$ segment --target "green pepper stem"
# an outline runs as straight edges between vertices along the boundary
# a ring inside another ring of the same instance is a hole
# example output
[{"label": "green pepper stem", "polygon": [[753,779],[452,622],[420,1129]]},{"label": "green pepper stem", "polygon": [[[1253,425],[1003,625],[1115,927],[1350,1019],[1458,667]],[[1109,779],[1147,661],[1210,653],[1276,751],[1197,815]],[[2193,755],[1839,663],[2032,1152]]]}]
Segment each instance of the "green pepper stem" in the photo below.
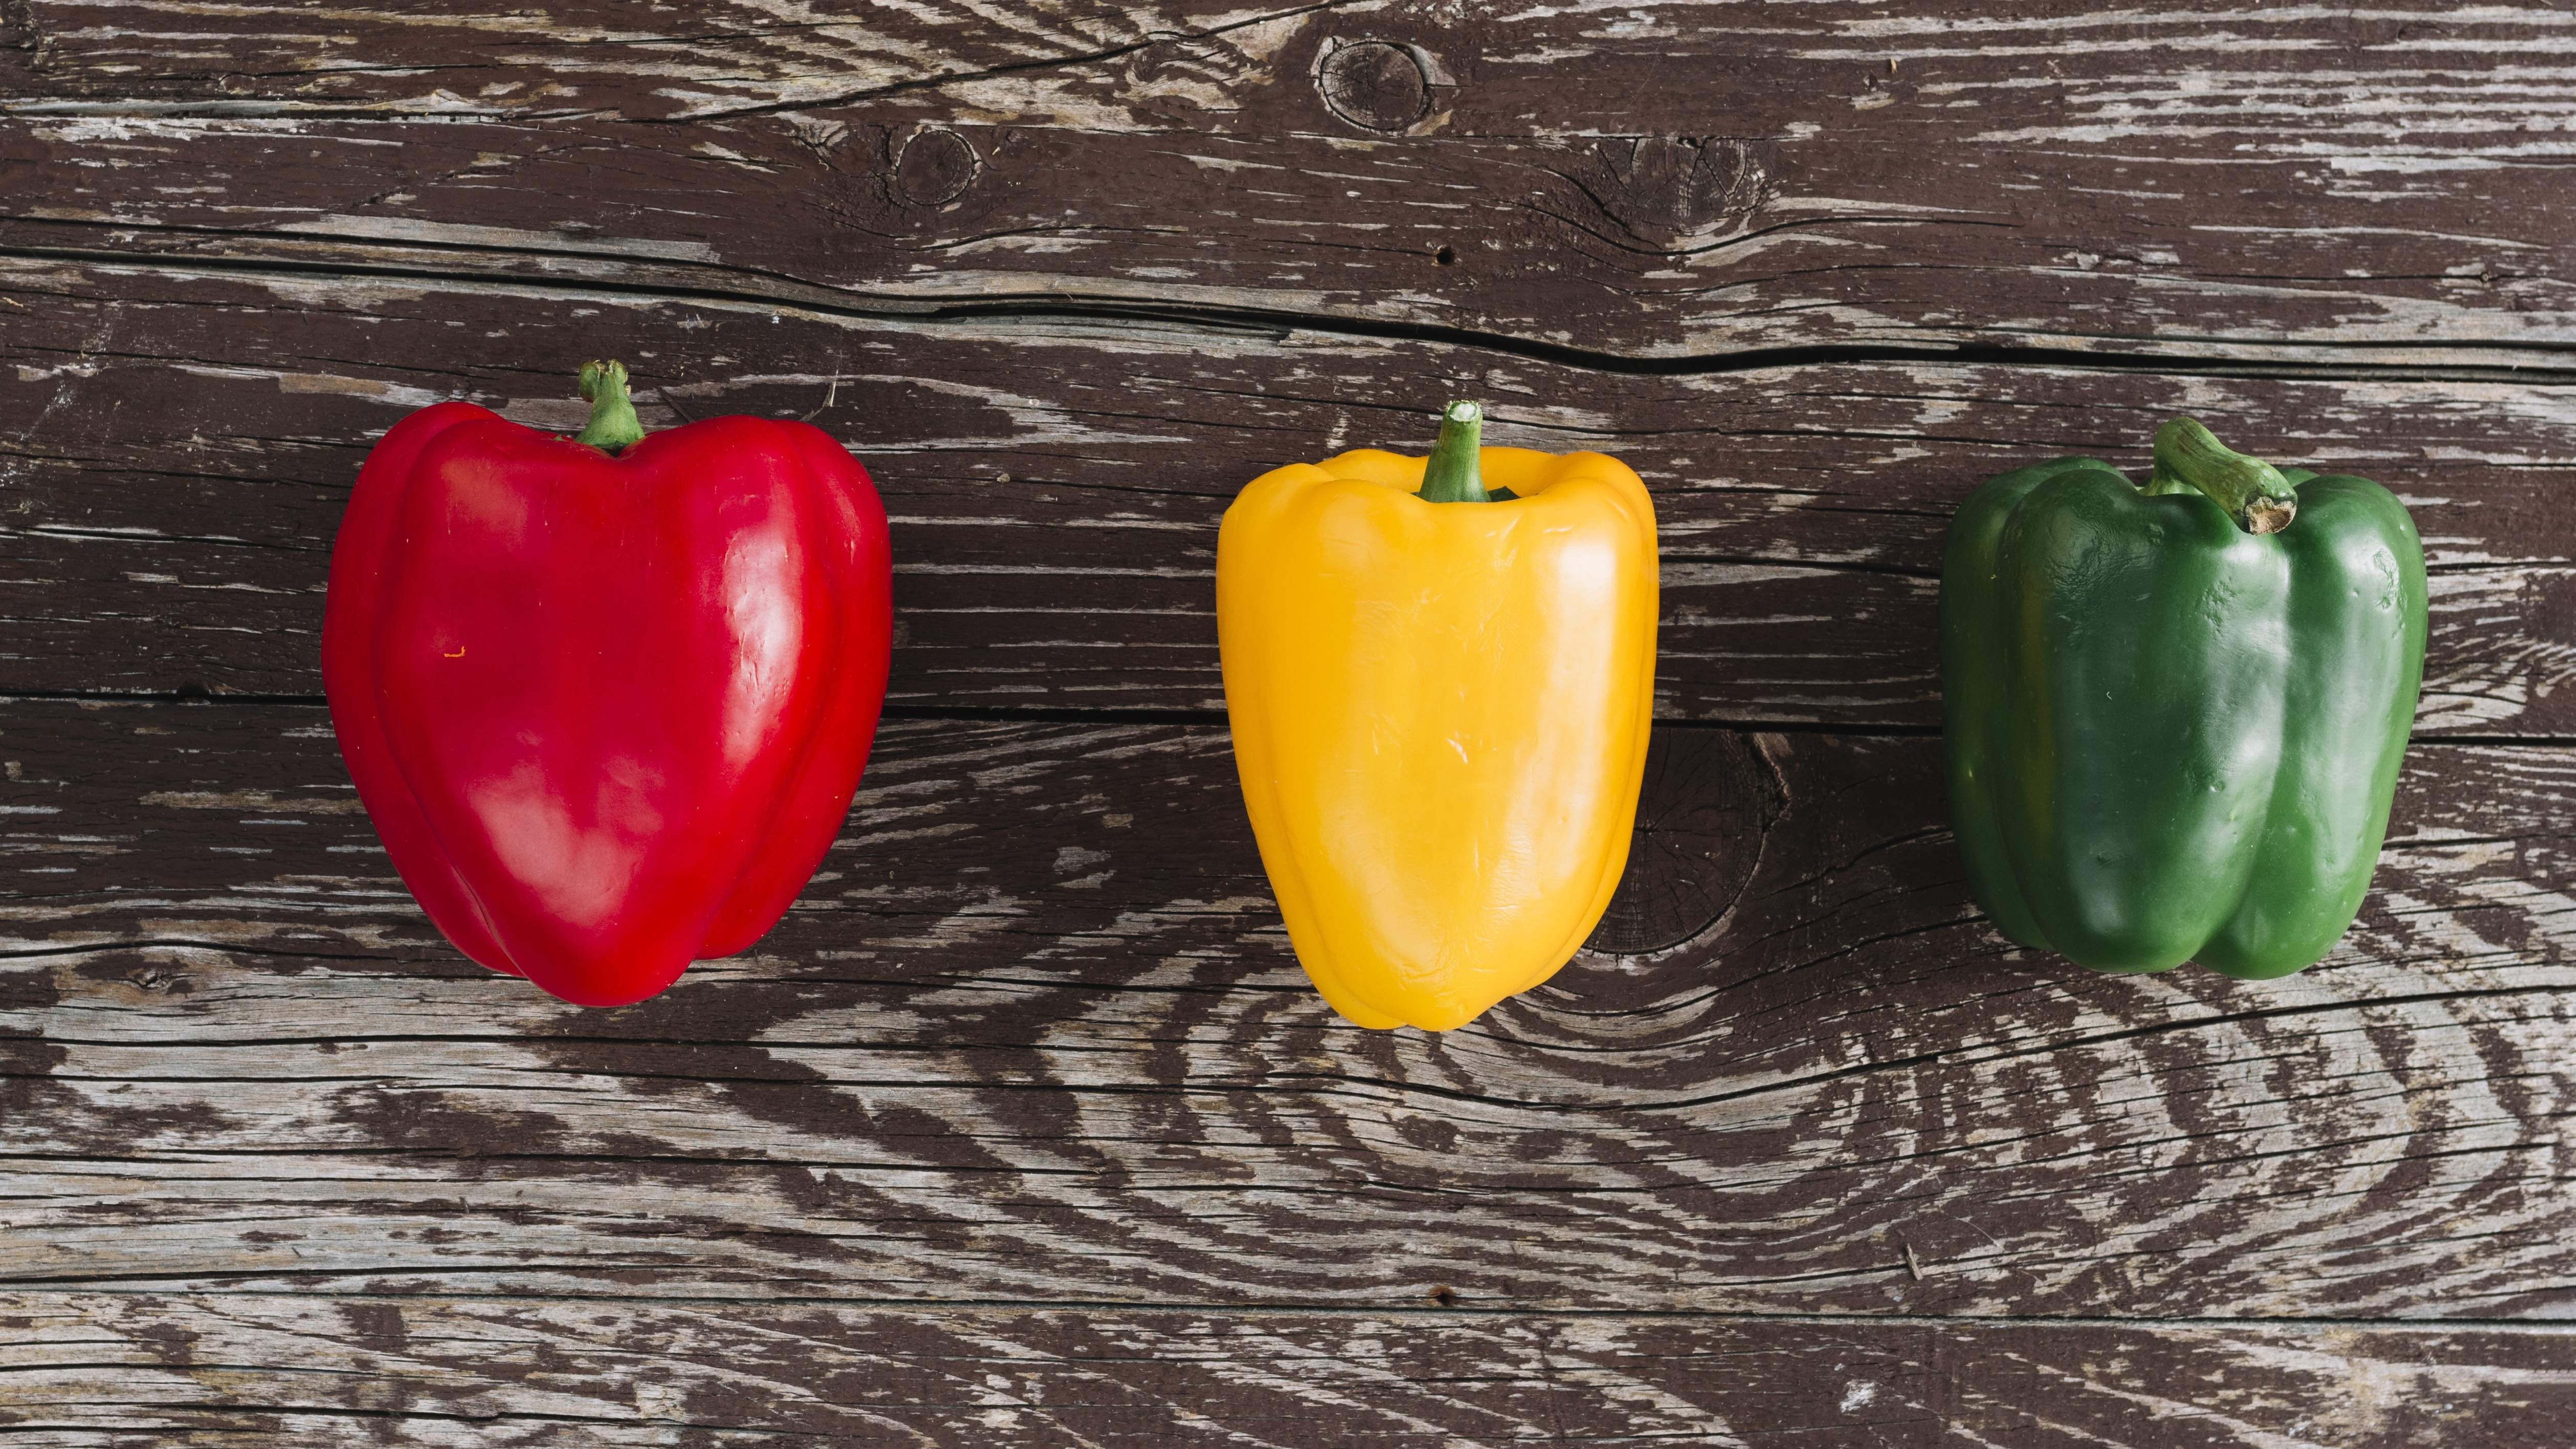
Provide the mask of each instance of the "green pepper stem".
[{"label": "green pepper stem", "polygon": [[2199,421],[2175,417],[2159,427],[2154,437],[2154,467],[2145,492],[2152,494],[2178,493],[2189,486],[2216,502],[2241,529],[2256,536],[2277,533],[2289,526],[2297,511],[2294,485],[2273,465],[2226,449]]},{"label": "green pepper stem", "polygon": [[620,362],[595,360],[582,363],[579,374],[579,395],[593,406],[587,425],[573,440],[601,449],[613,456],[642,439],[645,433],[628,395],[628,372]]},{"label": "green pepper stem", "polygon": [[1415,495],[1431,503],[1489,502],[1490,496],[1480,479],[1481,406],[1471,401],[1453,401],[1446,406],[1435,446],[1426,463],[1423,483]]}]

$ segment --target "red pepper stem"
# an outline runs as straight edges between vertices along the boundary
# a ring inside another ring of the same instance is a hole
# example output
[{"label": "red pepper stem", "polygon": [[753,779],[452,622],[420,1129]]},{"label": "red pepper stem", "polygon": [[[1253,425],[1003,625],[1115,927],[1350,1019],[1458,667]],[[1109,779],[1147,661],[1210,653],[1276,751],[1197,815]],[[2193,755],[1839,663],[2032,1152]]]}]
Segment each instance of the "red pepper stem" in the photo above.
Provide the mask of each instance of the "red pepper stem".
[{"label": "red pepper stem", "polygon": [[593,446],[614,456],[646,435],[628,395],[628,372],[621,363],[613,360],[583,362],[579,374],[579,395],[592,404],[592,413],[585,427],[573,440]]},{"label": "red pepper stem", "polygon": [[2195,489],[2216,502],[2241,529],[2256,536],[2277,533],[2289,526],[2296,513],[2295,487],[2272,464],[2228,450],[2197,420],[2176,417],[2160,426],[2154,437],[2154,467],[2145,493],[2164,494]]},{"label": "red pepper stem", "polygon": [[1481,406],[1471,401],[1454,401],[1446,406],[1434,449],[1427,460],[1423,483],[1415,495],[1431,503],[1488,502],[1491,498],[1480,479]]}]

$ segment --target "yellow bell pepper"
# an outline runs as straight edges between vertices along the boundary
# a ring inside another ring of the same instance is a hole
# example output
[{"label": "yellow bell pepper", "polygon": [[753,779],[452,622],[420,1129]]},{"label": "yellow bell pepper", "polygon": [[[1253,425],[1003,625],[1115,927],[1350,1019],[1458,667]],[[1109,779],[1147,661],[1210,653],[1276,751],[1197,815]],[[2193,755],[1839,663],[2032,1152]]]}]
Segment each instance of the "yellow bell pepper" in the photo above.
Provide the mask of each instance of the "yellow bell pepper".
[{"label": "yellow bell pepper", "polygon": [[1635,472],[1607,455],[1478,447],[1481,411],[1451,404],[1430,459],[1366,449],[1271,471],[1247,486],[1224,516],[1217,550],[1218,619],[1225,693],[1248,814],[1297,956],[1330,1006],[1361,1027],[1452,1029],[1555,974],[1594,929],[1623,873],[1651,726],[1658,587],[1653,505]]}]

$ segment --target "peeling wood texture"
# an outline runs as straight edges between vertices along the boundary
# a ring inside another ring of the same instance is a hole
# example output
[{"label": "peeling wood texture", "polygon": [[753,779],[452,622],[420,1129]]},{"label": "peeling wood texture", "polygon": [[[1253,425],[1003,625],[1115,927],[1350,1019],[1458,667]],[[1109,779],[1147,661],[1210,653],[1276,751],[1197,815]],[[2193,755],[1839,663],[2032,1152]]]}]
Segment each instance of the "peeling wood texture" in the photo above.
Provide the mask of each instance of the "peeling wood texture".
[{"label": "peeling wood texture", "polygon": [[8,235],[30,243],[332,261],[350,248],[431,268],[656,273],[752,292],[796,285],[872,302],[1121,301],[1450,328],[1623,357],[1687,359],[1779,346],[1972,342],[2165,355],[2444,356],[2560,347],[2576,307],[2560,195],[2576,106],[2575,19],[2538,3],[2358,13],[2247,3],[2097,13],[2052,6],[2020,19],[1855,4],[1653,3],[1506,8],[1458,0],[1261,7],[1053,0],[1017,26],[964,2],[801,19],[752,3],[365,13],[277,4],[132,7],[20,0],[23,105],[0,141]]},{"label": "peeling wood texture", "polygon": [[2199,971],[2148,979],[2080,977],[2004,947],[1971,910],[1941,820],[1936,741],[1839,735],[1723,737],[1777,793],[1771,820],[1737,844],[1745,881],[1727,913],[1688,945],[1646,957],[1592,957],[1458,1033],[1372,1033],[1341,1024],[1302,983],[1244,833],[1223,729],[1160,724],[899,722],[887,728],[847,833],[796,910],[751,956],[693,971],[660,999],[612,1012],[569,1008],[458,959],[425,925],[383,863],[315,707],[19,702],[0,715],[17,780],[8,1015],[22,1063],[0,1132],[21,1194],[0,1271],[58,1287],[107,1271],[168,1287],[417,1291],[443,1284],[758,1298],[772,1290],[975,1300],[1384,1305],[1446,1286],[1467,1305],[1549,1310],[2507,1318],[2565,1313],[2576,1248],[2559,1063],[2572,1041],[2561,857],[2576,796],[2576,750],[2440,744],[2417,749],[2369,915],[2324,967],[2262,990]]},{"label": "peeling wood texture", "polygon": [[[15,1444],[1599,1444],[2136,1446],[2559,1445],[2576,1405],[2576,1190],[2576,509],[2576,262],[2566,230],[2576,19],[2537,4],[2353,12],[2246,4],[1990,15],[1846,4],[1140,3],[334,7],[0,0],[0,1436]],[[714,413],[808,414],[868,461],[894,514],[899,628],[890,717],[841,842],[771,936],[639,1007],[582,1012],[463,961],[402,893],[336,758],[314,660],[330,542],[365,447],[404,411],[452,396],[570,429],[573,367],[608,352],[633,365],[648,426]],[[2266,456],[2381,478],[2415,511],[2434,575],[2428,683],[2375,893],[2331,959],[2285,982],[2090,977],[2001,941],[1967,899],[1940,794],[1933,618],[1943,528],[1979,479],[2035,457],[2086,452],[2139,471],[2154,422],[2185,410]],[[1553,982],[1446,1036],[1348,1028],[1304,986],[1240,813],[1213,642],[1214,529],[1234,489],[1278,462],[1427,439],[1432,408],[1480,396],[1496,443],[1617,452],[1653,489],[1666,548],[1657,736],[1630,874],[1591,948]]]},{"label": "peeling wood texture", "polygon": [[1221,710],[1211,586],[1217,522],[1236,489],[1278,464],[1363,445],[1429,446],[1432,413],[1453,392],[1483,394],[1498,444],[1612,451],[1640,469],[1655,494],[1666,564],[1657,708],[1667,719],[1937,728],[1933,633],[1941,540],[1951,513],[1982,478],[2040,456],[2098,453],[2145,477],[2145,437],[2177,409],[2209,416],[2233,439],[2276,438],[2281,457],[2384,480],[2414,507],[2434,571],[2434,628],[2420,726],[2439,733],[2576,734],[2576,656],[2565,630],[2576,586],[2555,475],[2576,465],[2576,387],[2509,380],[2175,376],[2061,366],[1878,361],[1637,378],[1444,343],[1097,319],[1020,318],[938,323],[855,318],[747,303],[516,285],[0,259],[0,302],[16,303],[9,378],[0,380],[0,464],[12,469],[0,605],[20,624],[9,667],[23,690],[319,694],[317,633],[331,537],[367,444],[411,408],[461,395],[533,425],[576,429],[587,411],[563,381],[610,337],[636,368],[649,426],[727,411],[816,417],[878,473],[894,526],[900,633],[891,698],[927,706]]},{"label": "peeling wood texture", "polygon": [[[0,1314],[0,1347],[52,1444],[113,1445],[138,1428],[217,1443],[291,1434],[297,1443],[601,1446],[802,1442],[1316,1445],[1668,1442],[1760,1446],[1921,1443],[1947,1425],[2013,1446],[2442,1443],[2465,1421],[2502,1436],[2479,1442],[2543,1443],[2576,1407],[2576,1337],[2410,1328],[1899,1323],[1497,1315],[1432,1311],[1336,1314],[1176,1311],[1116,1316],[1064,1310],[912,1310],[805,1302],[754,1307],[432,1296],[321,1301],[234,1293],[177,1298],[42,1293]],[[364,1406],[350,1405],[349,1380],[368,1385]]]}]

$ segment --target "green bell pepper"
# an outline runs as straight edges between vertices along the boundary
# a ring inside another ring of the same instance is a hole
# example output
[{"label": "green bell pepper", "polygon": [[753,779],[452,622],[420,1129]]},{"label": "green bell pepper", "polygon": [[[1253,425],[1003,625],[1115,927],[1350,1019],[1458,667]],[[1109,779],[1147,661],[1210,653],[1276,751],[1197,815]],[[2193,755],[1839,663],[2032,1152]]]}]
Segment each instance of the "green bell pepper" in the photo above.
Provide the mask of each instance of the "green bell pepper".
[{"label": "green bell pepper", "polygon": [[2105,972],[2162,971],[2190,959],[2235,977],[2277,978],[2319,961],[2353,922],[2376,862],[2419,689],[2428,619],[2421,541],[2405,509],[2385,488],[2360,478],[2280,469],[2226,450],[2197,421],[2173,419],[2155,433],[2153,477],[2142,490],[2104,462],[2056,458],[1988,480],[1958,513],[1946,541],[1940,616],[1946,765],[1955,829],[1976,899],[2007,937]]}]

